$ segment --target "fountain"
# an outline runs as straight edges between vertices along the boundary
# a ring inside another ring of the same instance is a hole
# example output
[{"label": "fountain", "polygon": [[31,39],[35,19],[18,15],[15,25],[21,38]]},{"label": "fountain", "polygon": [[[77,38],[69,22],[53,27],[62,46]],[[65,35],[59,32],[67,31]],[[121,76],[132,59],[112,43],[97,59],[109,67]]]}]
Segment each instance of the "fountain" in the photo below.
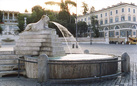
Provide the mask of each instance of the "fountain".
[{"label": "fountain", "polygon": [[[59,38],[57,34],[56,33],[55,29],[49,28],[47,23],[49,20],[48,16],[44,15],[41,20],[36,23],[31,24],[27,25],[27,26],[23,33],[21,33],[19,39],[16,44],[15,51],[16,55],[33,55],[29,57],[26,56],[25,58],[26,60],[37,61],[37,56],[42,54],[46,54],[49,58],[48,58],[50,63],[54,63],[53,64],[49,64],[49,72],[50,70],[49,77],[52,79],[66,79],[83,78],[99,76],[99,70],[100,64],[96,64],[103,61],[114,61],[118,60],[118,58],[114,56],[110,55],[101,55],[87,54],[83,54],[83,51],[79,48],[81,52],[81,54],[73,54],[70,52],[71,54],[65,55],[65,52],[62,46],[61,47],[61,43],[58,38]],[[114,74],[117,72],[117,62],[113,62],[115,63],[103,63],[102,66],[103,70],[101,74],[101,75],[105,75]],[[61,25],[55,22],[51,22],[54,23],[56,25],[63,34],[63,36],[71,36],[72,38],[72,34],[65,28]],[[30,78],[37,78],[37,73],[35,68],[35,73],[31,73],[34,72],[29,70],[32,69],[28,66],[33,64],[31,64],[27,63],[26,70],[27,76]],[[36,64],[35,66],[30,66],[32,67],[37,68]],[[90,63],[94,63],[95,64],[90,64]],[[42,25],[47,25],[45,26]]]},{"label": "fountain", "polygon": [[13,28],[9,28],[11,27],[8,25],[6,25],[6,28],[2,31],[1,40],[1,44],[4,45],[2,44],[7,45],[15,44],[15,43],[18,38],[19,37],[15,36],[15,32]]},{"label": "fountain", "polygon": [[[74,54],[71,52],[72,54],[65,55],[65,50],[64,50],[59,39],[58,35],[56,34],[56,30],[48,27],[49,17],[45,15],[43,15],[41,19],[37,22],[36,23],[28,24],[24,32],[20,33],[19,38],[20,39],[16,42],[16,46],[14,48],[14,54],[19,57],[20,56],[24,56],[24,59],[30,61],[38,61],[39,54],[40,55],[45,54],[48,56],[49,68],[49,78],[54,79],[67,79],[84,78],[100,76],[100,65],[99,63],[103,61],[103,62],[112,61],[116,61],[119,59],[115,56],[111,55],[103,55],[87,54],[83,54],[83,50],[82,52],[80,48],[81,54]],[[117,67],[117,62],[112,62],[114,63],[102,63],[101,67],[102,67],[101,75],[108,75],[117,73],[118,68]],[[39,69],[37,64],[34,64],[25,62],[26,74],[27,77],[32,78],[38,78],[38,69]],[[61,32],[65,32],[64,36],[67,35],[72,36],[72,35],[67,29],[55,22],[52,22],[59,28]]]}]

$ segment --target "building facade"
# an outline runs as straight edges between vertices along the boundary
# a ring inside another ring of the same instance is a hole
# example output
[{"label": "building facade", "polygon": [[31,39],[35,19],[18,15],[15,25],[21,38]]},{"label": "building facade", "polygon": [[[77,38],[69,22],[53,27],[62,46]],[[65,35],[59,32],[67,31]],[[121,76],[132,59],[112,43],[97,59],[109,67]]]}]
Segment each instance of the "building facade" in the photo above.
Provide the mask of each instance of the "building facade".
[{"label": "building facade", "polygon": [[96,16],[99,23],[99,27],[100,37],[105,37],[106,32],[108,32],[109,36],[109,37],[118,38],[125,38],[129,36],[133,37],[137,37],[137,6],[132,3],[131,4],[125,3],[119,3],[116,5],[114,5],[111,7],[104,8],[98,11],[95,11],[92,13],[87,14],[82,16],[78,16],[78,21],[84,21],[88,24],[86,25],[91,25],[91,22],[90,17],[94,15]]},{"label": "building facade", "polygon": [[[16,11],[1,11],[3,16],[2,18],[2,22],[0,23],[1,27],[2,27],[3,31],[6,30],[8,28],[9,32],[12,32],[15,31],[19,29],[19,27],[17,26],[18,24],[17,16],[18,16],[19,12],[16,12]],[[5,32],[6,32],[6,31]]]}]

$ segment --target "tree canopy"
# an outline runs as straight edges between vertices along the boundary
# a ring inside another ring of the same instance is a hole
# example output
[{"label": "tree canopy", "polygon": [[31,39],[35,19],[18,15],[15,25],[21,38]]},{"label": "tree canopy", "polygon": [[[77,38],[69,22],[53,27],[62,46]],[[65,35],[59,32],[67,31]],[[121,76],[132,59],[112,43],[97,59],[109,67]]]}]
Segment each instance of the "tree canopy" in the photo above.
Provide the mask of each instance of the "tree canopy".
[{"label": "tree canopy", "polygon": [[2,12],[0,10],[0,22],[2,22]]},{"label": "tree canopy", "polygon": [[[52,11],[43,9],[42,7],[37,5],[38,6],[34,6],[32,9],[32,13],[30,15],[24,14],[19,14],[18,17],[19,25],[18,25],[20,29],[20,32],[24,30],[25,26],[24,28],[24,17],[28,18],[27,19],[27,24],[32,23],[34,23],[38,21],[42,16],[43,15],[48,15],[50,19],[50,21],[54,21],[59,23],[66,27],[74,36],[75,34],[75,15],[71,15],[69,12],[65,11],[61,11],[57,13],[57,12]],[[57,34],[60,36],[62,36],[60,32],[54,24],[50,23],[49,22],[49,27],[51,28],[55,28],[57,30]]]},{"label": "tree canopy", "polygon": [[61,11],[65,11],[69,13],[69,5],[71,5],[75,7],[76,7],[77,4],[74,2],[70,0],[61,0],[61,2],[57,2],[51,1],[45,2],[46,5],[56,5],[60,6]]},{"label": "tree canopy", "polygon": [[92,16],[91,17],[91,26],[92,30],[94,33],[94,37],[99,37],[99,31],[98,27],[99,29],[99,24],[96,16],[94,15]]},{"label": "tree canopy", "polygon": [[87,22],[81,21],[77,23],[78,29],[78,36],[86,36],[87,34],[88,27],[86,23]]},{"label": "tree canopy", "polygon": [[84,2],[82,2],[83,14],[85,15],[88,11],[88,4]]}]

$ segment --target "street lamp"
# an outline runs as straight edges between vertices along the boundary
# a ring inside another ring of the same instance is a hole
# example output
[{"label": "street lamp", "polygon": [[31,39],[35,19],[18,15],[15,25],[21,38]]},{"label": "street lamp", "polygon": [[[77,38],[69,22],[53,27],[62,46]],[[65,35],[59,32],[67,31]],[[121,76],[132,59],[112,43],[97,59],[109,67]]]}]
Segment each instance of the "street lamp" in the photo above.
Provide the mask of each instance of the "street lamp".
[{"label": "street lamp", "polygon": [[77,29],[77,0],[76,0],[76,48],[78,48],[78,44],[77,43],[78,39],[77,38],[78,38]]},{"label": "street lamp", "polygon": [[90,45],[92,45],[92,27],[90,27]]}]

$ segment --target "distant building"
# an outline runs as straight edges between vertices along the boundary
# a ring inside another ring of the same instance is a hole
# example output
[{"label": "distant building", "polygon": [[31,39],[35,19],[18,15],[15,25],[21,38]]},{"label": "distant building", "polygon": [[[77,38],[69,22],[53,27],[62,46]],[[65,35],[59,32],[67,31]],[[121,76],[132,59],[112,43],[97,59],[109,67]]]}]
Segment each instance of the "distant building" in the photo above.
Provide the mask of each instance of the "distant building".
[{"label": "distant building", "polygon": [[2,22],[0,24],[3,30],[5,30],[8,26],[9,30],[15,31],[19,29],[18,25],[17,27],[18,23],[17,17],[19,13],[20,12],[12,11],[1,11],[3,15],[2,20]]},{"label": "distant building", "polygon": [[99,22],[99,27],[100,37],[105,37],[106,32],[109,32],[109,37],[118,38],[126,38],[127,36],[136,37],[137,37],[137,6],[135,4],[131,3],[132,4],[126,3],[119,3],[116,5],[112,5],[112,7],[110,7],[104,8],[98,11],[95,11],[91,13],[84,15],[80,16],[79,15],[77,20],[80,21],[84,21],[89,25],[91,25],[91,22],[90,17],[93,15],[97,16],[97,18]]}]

